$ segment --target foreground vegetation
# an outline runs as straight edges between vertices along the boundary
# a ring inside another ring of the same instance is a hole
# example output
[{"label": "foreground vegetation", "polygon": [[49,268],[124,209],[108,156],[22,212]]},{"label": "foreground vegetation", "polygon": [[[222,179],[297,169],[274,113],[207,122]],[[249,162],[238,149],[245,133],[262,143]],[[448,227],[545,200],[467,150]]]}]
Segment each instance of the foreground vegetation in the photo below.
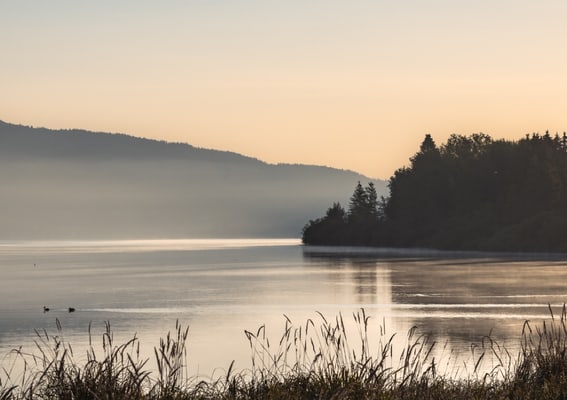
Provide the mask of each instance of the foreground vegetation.
[{"label": "foreground vegetation", "polygon": [[104,336],[101,356],[91,347],[83,364],[75,360],[71,346],[63,341],[61,333],[51,336],[44,332],[38,334],[37,344],[38,354],[27,354],[14,349],[14,361],[24,362],[24,371],[15,375],[10,366],[4,366],[0,375],[0,399],[220,399],[509,399],[567,399],[567,312],[564,306],[560,315],[534,328],[526,321],[522,334],[520,352],[513,356],[488,336],[465,372],[449,368],[450,363],[443,364],[433,356],[436,345],[425,336],[417,336],[414,329],[408,333],[406,346],[398,353],[393,348],[393,336],[388,338],[384,333],[369,332],[369,319],[362,310],[354,315],[358,333],[356,343],[350,342],[342,316],[330,321],[320,314],[320,323],[309,319],[304,325],[294,326],[288,318],[285,330],[277,346],[271,346],[263,326],[255,332],[245,332],[252,352],[252,369],[235,373],[231,367],[221,377],[214,380],[202,381],[186,376],[186,342],[188,330],[178,325],[174,334],[168,334],[155,349],[156,372],[150,372],[149,360],[139,359],[139,341],[135,337],[126,343],[117,345],[113,343],[112,332],[108,324]]},{"label": "foreground vegetation", "polygon": [[531,134],[518,141],[494,140],[486,134],[475,134],[468,136],[452,135],[444,145],[437,146],[432,137],[427,135],[408,166],[398,169],[389,181],[390,196],[379,200],[371,183],[365,188],[359,183],[356,187],[346,211],[338,202],[329,208],[325,216],[309,222],[303,230],[303,240],[305,244],[422,247],[457,250],[567,252],[567,243],[563,238],[567,230],[567,135],[558,136]]}]

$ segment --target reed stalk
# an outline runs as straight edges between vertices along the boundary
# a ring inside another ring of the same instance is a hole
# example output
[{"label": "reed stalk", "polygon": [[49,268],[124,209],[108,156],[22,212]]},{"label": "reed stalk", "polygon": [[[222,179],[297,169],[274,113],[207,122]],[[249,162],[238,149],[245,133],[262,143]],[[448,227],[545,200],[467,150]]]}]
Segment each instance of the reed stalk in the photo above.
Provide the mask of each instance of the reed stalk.
[{"label": "reed stalk", "polygon": [[[265,326],[245,333],[251,352],[251,369],[235,371],[233,362],[219,378],[205,381],[188,375],[186,341],[190,330],[177,322],[174,331],[167,334],[154,349],[155,371],[149,368],[149,359],[140,358],[140,342],[136,336],[122,344],[115,343],[110,323],[106,323],[102,339],[102,351],[93,347],[90,326],[88,333],[89,345],[84,362],[76,359],[71,345],[65,341],[59,320],[55,334],[44,331],[36,332],[35,351],[28,353],[19,348],[12,351],[11,357],[2,359],[0,373],[0,400],[49,399],[86,399],[173,400],[196,399],[375,399],[567,399],[567,310],[565,305],[556,316],[550,306],[550,319],[537,327],[526,321],[523,327],[519,353],[514,356],[489,335],[479,345],[471,346],[471,363],[462,370],[450,362],[451,352],[439,358],[438,344],[425,335],[420,335],[415,327],[408,332],[403,349],[394,349],[394,335],[387,335],[383,323],[375,333],[364,308],[352,314],[354,324],[346,324],[342,313],[330,320],[319,312],[316,317],[296,326],[286,315],[284,330],[278,340],[271,341]],[[15,374],[16,361],[23,364],[22,373]],[[446,344],[440,349],[442,355],[448,349]]]}]

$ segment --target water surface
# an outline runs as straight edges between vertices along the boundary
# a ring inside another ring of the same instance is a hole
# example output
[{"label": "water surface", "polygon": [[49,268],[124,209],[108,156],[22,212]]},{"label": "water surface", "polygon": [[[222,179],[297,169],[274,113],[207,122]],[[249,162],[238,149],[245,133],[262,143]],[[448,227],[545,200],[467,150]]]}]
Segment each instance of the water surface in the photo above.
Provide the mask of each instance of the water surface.
[{"label": "water surface", "polygon": [[[371,317],[370,328],[378,341],[381,329],[396,334],[396,344],[403,347],[407,332],[416,325],[417,331],[446,346],[441,352],[468,358],[472,344],[479,344],[488,334],[515,352],[524,320],[538,322],[549,317],[548,304],[557,311],[567,298],[567,261],[542,257],[522,258],[403,253],[359,254],[355,256],[305,254],[297,239],[173,240],[38,242],[0,242],[0,356],[20,346],[33,352],[37,329],[56,334],[56,318],[62,323],[64,339],[72,344],[75,354],[82,354],[87,348],[89,323],[96,344],[104,330],[105,322],[110,322],[116,342],[124,341],[136,334],[142,344],[144,355],[151,357],[153,348],[168,331],[174,329],[176,319],[189,328],[189,367],[191,373],[208,376],[217,368],[227,368],[233,359],[240,369],[250,367],[250,350],[243,330],[255,330],[263,324],[275,339],[283,332],[286,316],[299,326],[309,318],[320,321],[317,310],[330,319],[341,313],[350,330],[354,331],[351,314],[363,307]],[[50,312],[43,313],[43,305],[50,307]],[[73,307],[77,310],[70,314],[67,307]]]}]

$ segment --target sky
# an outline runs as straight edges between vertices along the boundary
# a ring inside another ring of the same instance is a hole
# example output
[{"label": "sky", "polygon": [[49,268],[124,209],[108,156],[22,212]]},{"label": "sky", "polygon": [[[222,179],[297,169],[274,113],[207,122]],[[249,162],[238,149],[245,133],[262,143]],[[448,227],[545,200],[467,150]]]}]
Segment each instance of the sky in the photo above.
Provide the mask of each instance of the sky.
[{"label": "sky", "polygon": [[518,139],[531,132],[562,132],[567,129],[567,1],[482,0],[470,1],[448,0],[339,0],[162,0],[82,1],[70,0],[0,0],[0,119],[7,122],[56,129],[82,128],[187,143],[200,147],[233,151],[271,162],[315,164],[353,170],[374,178],[387,179],[415,153],[427,132],[441,145],[451,133],[468,134],[483,132],[495,138]]}]

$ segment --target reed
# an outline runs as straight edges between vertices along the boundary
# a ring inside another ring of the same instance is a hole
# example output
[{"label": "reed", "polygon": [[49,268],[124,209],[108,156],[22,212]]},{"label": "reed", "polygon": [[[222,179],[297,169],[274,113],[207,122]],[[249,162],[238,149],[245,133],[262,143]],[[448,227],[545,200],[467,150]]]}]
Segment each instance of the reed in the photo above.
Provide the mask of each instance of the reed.
[{"label": "reed", "polygon": [[540,392],[541,396],[546,398],[567,399],[567,310],[564,304],[558,317],[549,306],[549,310],[551,317],[551,321],[544,321],[541,326],[532,327],[529,322],[524,323],[522,335],[521,352],[513,381],[511,381],[511,391],[522,393],[535,389]]},{"label": "reed", "polygon": [[[251,351],[251,369],[234,372],[232,364],[218,379],[204,381],[188,375],[186,342],[190,331],[177,322],[173,332],[168,333],[154,350],[155,369],[149,369],[149,359],[140,358],[140,342],[136,336],[122,344],[115,344],[111,327],[107,322],[102,338],[102,349],[94,349],[90,327],[88,333],[89,347],[82,361],[76,359],[71,345],[65,341],[59,320],[56,333],[51,335],[45,331],[37,332],[35,352],[25,353],[21,348],[13,350],[11,361],[2,360],[0,374],[0,400],[41,399],[138,399],[142,400],[165,399],[177,400],[192,399],[379,399],[565,399],[567,392],[567,311],[564,305],[559,315],[554,315],[550,306],[550,319],[535,328],[527,321],[523,327],[520,350],[517,355],[512,355],[488,335],[479,346],[471,346],[471,363],[458,368],[450,362],[451,353],[436,359],[439,345],[413,328],[408,332],[403,349],[394,349],[394,335],[387,335],[383,324],[375,331],[371,328],[370,319],[362,309],[352,315],[355,324],[346,324],[341,314],[330,320],[319,312],[316,318],[297,325],[285,315],[285,327],[279,339],[271,342],[265,325],[254,331],[245,331]],[[16,361],[24,364],[23,372],[14,374]],[[441,347],[442,355],[447,347]]]}]

